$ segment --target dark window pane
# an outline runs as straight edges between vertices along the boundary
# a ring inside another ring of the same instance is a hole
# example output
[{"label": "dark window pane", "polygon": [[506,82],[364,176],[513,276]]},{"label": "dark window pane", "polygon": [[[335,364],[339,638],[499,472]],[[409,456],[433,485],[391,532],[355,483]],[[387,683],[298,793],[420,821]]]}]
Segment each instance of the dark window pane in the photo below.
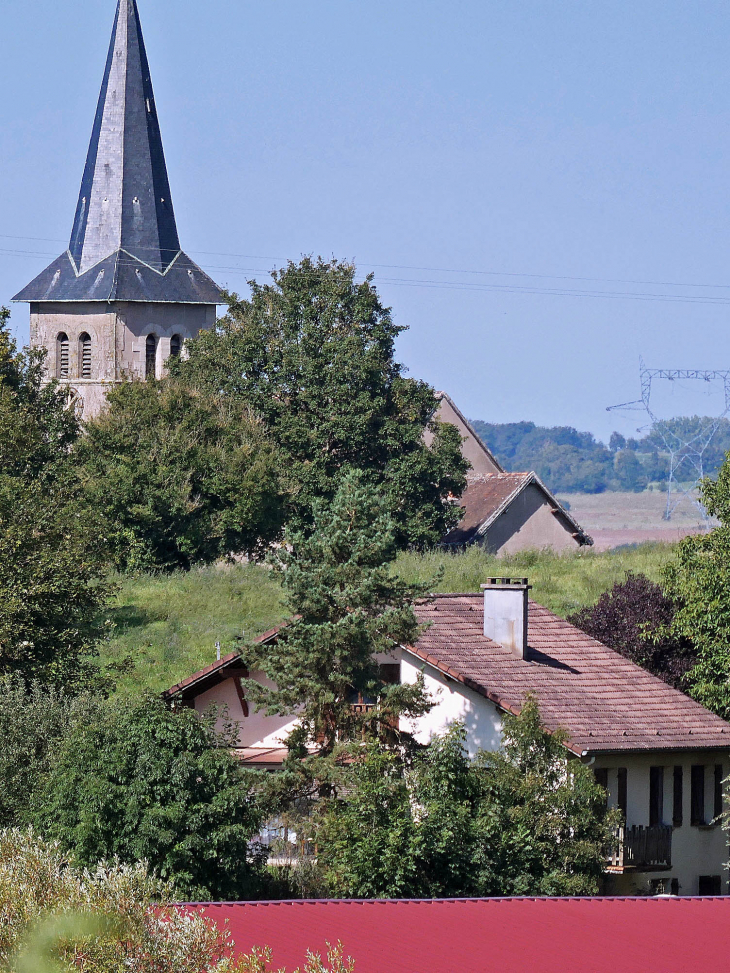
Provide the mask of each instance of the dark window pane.
[{"label": "dark window pane", "polygon": [[721,876],[717,875],[711,875],[707,876],[699,876],[698,894],[701,896],[717,896],[721,895]]},{"label": "dark window pane", "polygon": [[627,768],[618,768],[618,783],[617,804],[625,819],[627,812]]},{"label": "dark window pane", "polygon": [[673,825],[677,827],[681,826],[683,821],[683,768],[675,765],[673,779]]},{"label": "dark window pane", "polygon": [[705,824],[705,806],[704,793],[705,783],[704,772],[705,768],[701,765],[693,765],[691,768],[691,825],[697,826]]},{"label": "dark window pane", "polygon": [[594,774],[596,782],[605,790],[608,791],[608,769],[594,769]]},{"label": "dark window pane", "polygon": [[679,895],[679,882],[678,878],[671,878],[671,895]]},{"label": "dark window pane", "polygon": [[658,825],[663,823],[663,800],[664,778],[664,767],[650,767],[650,798],[649,821],[650,826]]},{"label": "dark window pane", "polygon": [[153,334],[149,334],[146,340],[146,359],[145,376],[147,379],[156,377],[156,361],[157,337]]},{"label": "dark window pane", "polygon": [[182,344],[182,340],[180,335],[173,335],[170,342],[170,353],[171,357],[179,357],[181,353]]},{"label": "dark window pane", "polygon": [[380,678],[383,683],[388,684],[396,685],[400,684],[400,663],[387,663],[380,665],[379,670]]}]

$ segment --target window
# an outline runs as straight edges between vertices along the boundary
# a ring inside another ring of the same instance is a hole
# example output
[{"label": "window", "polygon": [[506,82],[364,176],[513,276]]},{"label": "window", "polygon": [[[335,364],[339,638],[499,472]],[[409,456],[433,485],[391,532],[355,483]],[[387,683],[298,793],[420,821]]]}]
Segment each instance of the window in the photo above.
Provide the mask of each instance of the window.
[{"label": "window", "polygon": [[675,896],[679,895],[679,879],[675,877],[671,879],[671,890],[670,894]]},{"label": "window", "polygon": [[56,355],[56,377],[60,379],[68,378],[70,373],[69,368],[69,342],[68,335],[62,332],[58,334],[57,338]]},{"label": "window", "polygon": [[664,767],[652,766],[650,769],[650,789],[649,826],[661,825],[663,822],[663,802],[664,780]]},{"label": "window", "polygon": [[721,764],[714,767],[714,811],[713,816],[716,820],[722,814],[723,806],[723,769]]},{"label": "window", "polygon": [[673,773],[673,825],[677,827],[681,826],[683,821],[683,770],[682,766],[675,766]]},{"label": "window", "polygon": [[400,663],[387,663],[379,665],[379,673],[381,681],[387,685],[396,685],[400,684]]},{"label": "window", "polygon": [[175,334],[171,337],[170,344],[170,356],[174,358],[179,358],[181,353],[182,347],[182,339],[180,335]]},{"label": "window", "polygon": [[88,333],[84,332],[79,337],[79,377],[90,380],[92,372],[92,345],[91,338]]},{"label": "window", "polygon": [[617,806],[621,811],[625,820],[627,813],[627,768],[618,768]]},{"label": "window", "polygon": [[701,765],[692,765],[691,770],[691,825],[696,826],[705,824],[705,768]]},{"label": "window", "polygon": [[604,768],[594,769],[594,776],[597,784],[603,788],[606,792],[606,801],[608,797],[608,770]]},{"label": "window", "polygon": [[721,875],[699,876],[698,891],[698,895],[703,896],[718,896],[722,894],[721,889]]},{"label": "window", "polygon": [[151,334],[147,336],[146,343],[145,376],[148,379],[156,377],[156,368],[157,348],[158,340],[156,335]]}]

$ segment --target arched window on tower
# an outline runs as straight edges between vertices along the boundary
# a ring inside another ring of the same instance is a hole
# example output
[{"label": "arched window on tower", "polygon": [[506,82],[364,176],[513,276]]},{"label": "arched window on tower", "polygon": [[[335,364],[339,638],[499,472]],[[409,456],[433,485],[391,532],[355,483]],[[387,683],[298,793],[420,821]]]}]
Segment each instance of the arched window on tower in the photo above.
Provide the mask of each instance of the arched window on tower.
[{"label": "arched window on tower", "polygon": [[182,347],[182,339],[180,335],[176,334],[171,337],[170,344],[170,356],[174,358],[180,358]]},{"label": "arched window on tower", "polygon": [[56,346],[56,378],[63,379],[70,377],[69,362],[69,339],[66,333],[62,332],[57,335]]},{"label": "arched window on tower", "polygon": [[90,379],[92,375],[92,341],[90,335],[84,331],[79,337],[79,377],[86,379]]},{"label": "arched window on tower", "polygon": [[145,376],[147,379],[156,377],[156,370],[157,348],[158,340],[156,334],[151,334],[147,336],[146,343]]}]

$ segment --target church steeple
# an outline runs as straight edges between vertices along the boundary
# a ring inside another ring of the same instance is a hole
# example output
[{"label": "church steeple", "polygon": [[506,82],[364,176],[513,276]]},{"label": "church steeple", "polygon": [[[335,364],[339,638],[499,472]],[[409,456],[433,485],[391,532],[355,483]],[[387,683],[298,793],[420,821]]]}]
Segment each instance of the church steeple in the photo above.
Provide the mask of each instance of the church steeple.
[{"label": "church steeple", "polygon": [[116,250],[122,249],[158,271],[166,270],[180,249],[146,52],[140,26],[136,0],[119,0],[118,8],[79,198],[69,250],[80,273],[84,273]]},{"label": "church steeple", "polygon": [[20,301],[133,301],[220,304],[220,290],[180,249],[149,68],[135,0],[119,0],[68,252],[59,258],[14,298]]}]

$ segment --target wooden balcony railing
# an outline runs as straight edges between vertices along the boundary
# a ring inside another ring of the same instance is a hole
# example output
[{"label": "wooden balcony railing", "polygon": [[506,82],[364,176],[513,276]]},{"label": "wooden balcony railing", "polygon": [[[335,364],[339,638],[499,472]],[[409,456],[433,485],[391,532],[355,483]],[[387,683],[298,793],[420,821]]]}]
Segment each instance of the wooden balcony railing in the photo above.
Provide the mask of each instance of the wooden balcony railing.
[{"label": "wooden balcony railing", "polygon": [[671,855],[672,827],[662,825],[645,827],[636,825],[629,828],[622,825],[617,829],[615,843],[608,857],[608,870],[613,871],[622,871],[626,869],[639,870],[658,870],[671,868]]}]

